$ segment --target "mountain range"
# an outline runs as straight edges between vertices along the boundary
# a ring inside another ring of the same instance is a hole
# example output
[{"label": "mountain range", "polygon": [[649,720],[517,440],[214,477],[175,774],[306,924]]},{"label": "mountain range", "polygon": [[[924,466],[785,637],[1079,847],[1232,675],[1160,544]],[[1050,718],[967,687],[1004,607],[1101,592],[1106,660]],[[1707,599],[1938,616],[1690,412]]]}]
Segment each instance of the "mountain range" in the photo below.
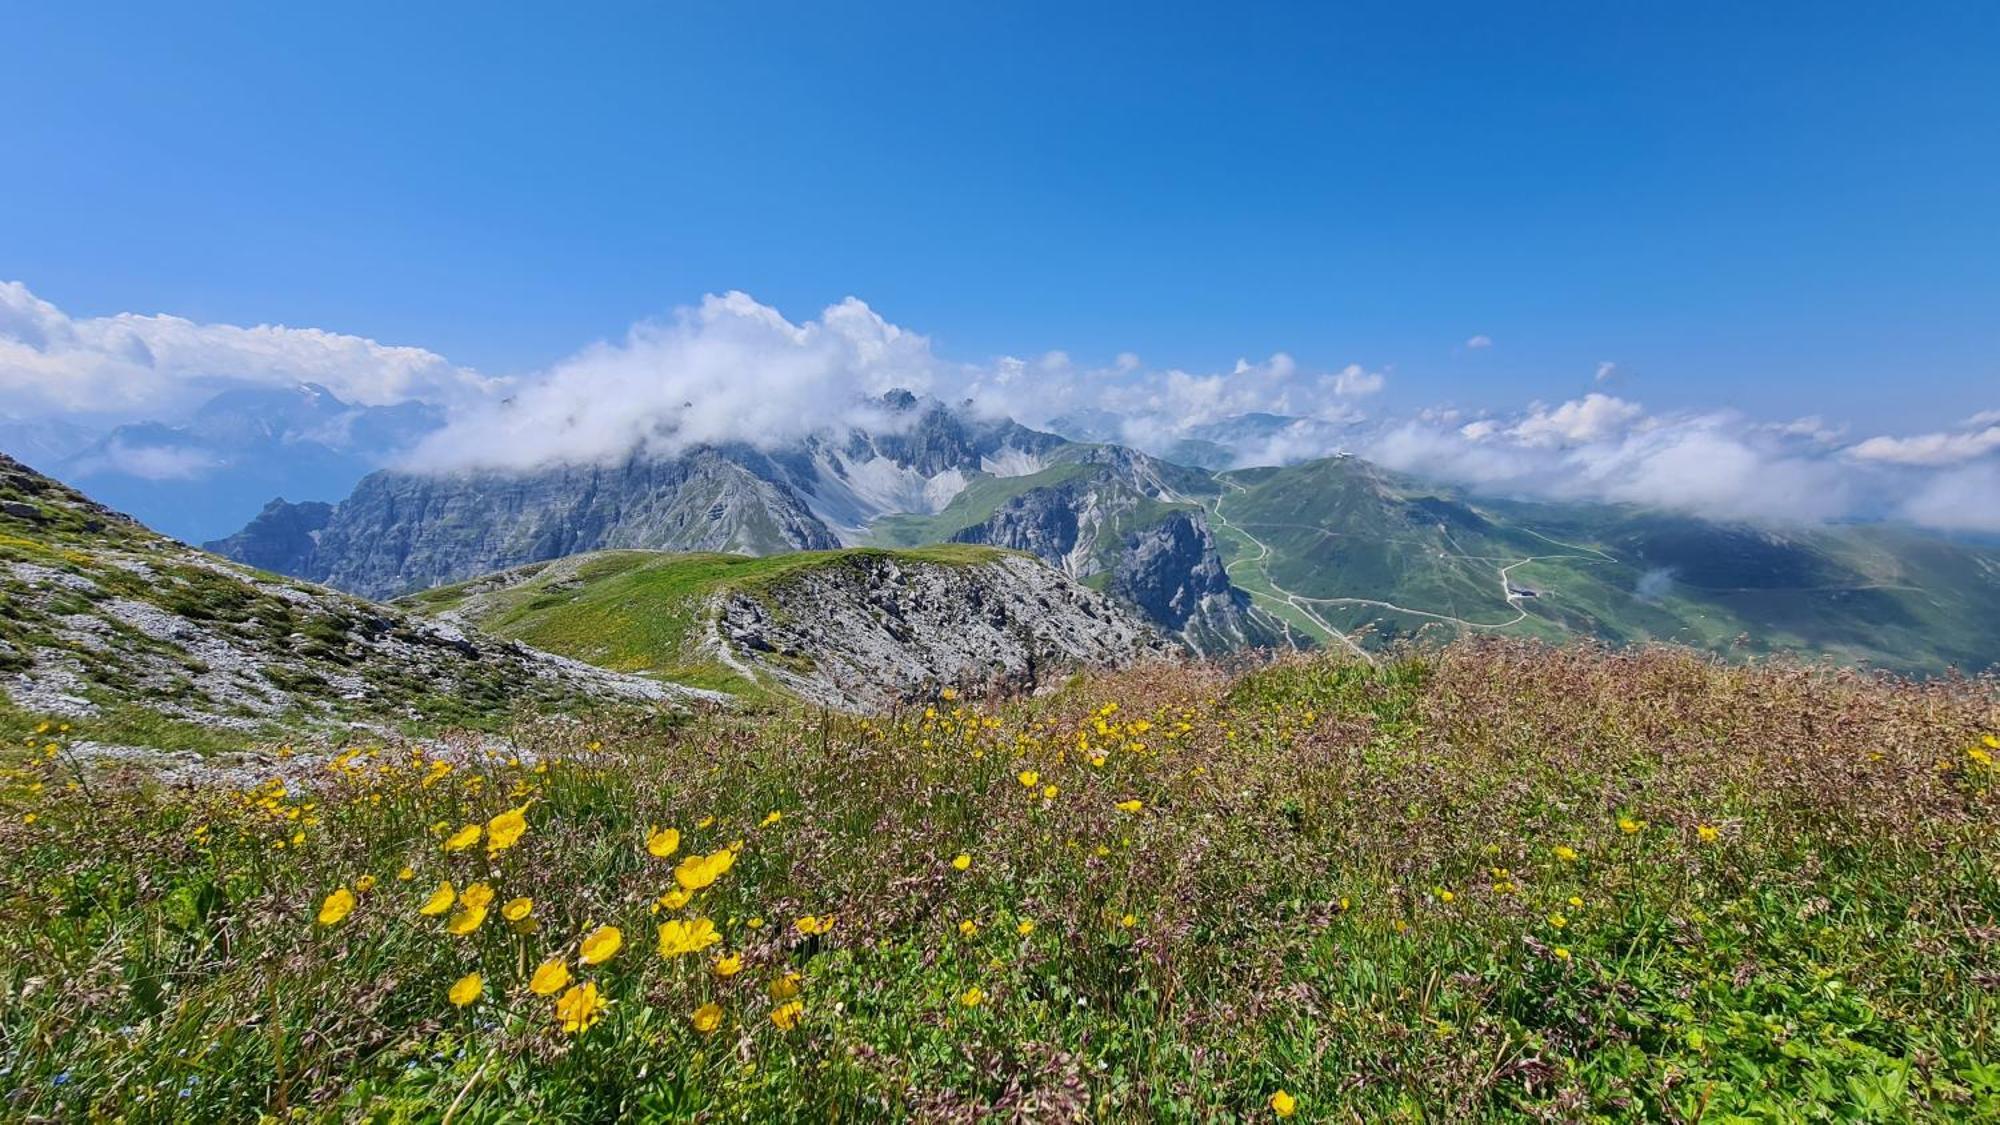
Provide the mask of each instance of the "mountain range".
[{"label": "mountain range", "polygon": [[214,395],[183,420],[132,422],[101,429],[63,422],[0,423],[0,449],[88,490],[95,499],[117,510],[140,513],[158,530],[193,543],[242,527],[275,493],[303,501],[338,501],[360,480],[443,424],[441,409],[415,400],[390,406],[363,406],[345,401],[322,385],[303,383],[288,388],[238,387]]},{"label": "mountain range", "polygon": [[1302,435],[1324,447],[1331,423],[1249,414],[1192,435],[1187,465],[1100,439],[1119,432],[1115,415],[1058,419],[1068,437],[896,391],[882,401],[892,421],[875,432],[824,433],[777,449],[722,444],[526,470],[371,471],[339,502],[271,500],[243,529],[207,547],[242,563],[387,599],[569,556],[604,550],[715,552],[742,555],[955,543],[1021,550],[1139,614],[1189,650],[1209,654],[1261,647],[1332,645],[1372,654],[1400,640],[1490,633],[1622,643],[1668,640],[1741,656],[1790,651],[1909,673],[1989,669],[2000,656],[2000,549],[1886,525],[1785,527],[1714,521],[1619,504],[1533,502],[1480,496],[1339,455],[1280,467],[1229,469],[1243,449]]},{"label": "mountain range", "polygon": [[6,456],[0,459],[0,720],[19,728],[63,721],[79,752],[116,761],[152,761],[141,749],[189,752],[188,770],[213,773],[201,756],[287,743],[508,730],[523,721],[574,722],[575,714],[678,721],[687,711],[795,700],[856,712],[931,697],[946,686],[965,693],[1035,690],[1080,669],[1115,667],[1169,649],[1147,622],[1031,557],[993,548],[855,549],[763,556],[625,551],[571,556],[424,593],[392,606],[243,566],[163,536]]}]

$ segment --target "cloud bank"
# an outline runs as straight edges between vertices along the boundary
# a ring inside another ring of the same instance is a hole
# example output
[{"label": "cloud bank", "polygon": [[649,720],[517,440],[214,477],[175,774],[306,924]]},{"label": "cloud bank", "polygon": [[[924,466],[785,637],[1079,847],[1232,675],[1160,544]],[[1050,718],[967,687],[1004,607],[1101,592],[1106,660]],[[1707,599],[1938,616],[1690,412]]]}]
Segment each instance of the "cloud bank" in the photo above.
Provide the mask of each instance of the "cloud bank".
[{"label": "cloud bank", "polygon": [[175,419],[217,391],[233,386],[285,386],[307,381],[325,386],[346,400],[364,405],[384,405],[416,399],[452,404],[487,392],[490,382],[426,349],[384,345],[365,338],[308,328],[200,324],[180,317],[123,313],[108,317],[73,318],[16,282],[0,282],[0,416],[80,415],[108,422]]},{"label": "cloud bank", "polygon": [[1757,422],[1732,411],[1651,414],[1637,402],[1595,392],[1554,406],[1535,404],[1517,415],[1467,418],[1442,410],[1380,427],[1358,444],[1355,452],[1393,468],[1462,484],[1485,493],[1519,497],[1628,503],[1679,510],[1713,518],[1787,524],[1890,517],[1941,530],[2000,533],[2000,446],[1983,429],[1901,438],[1882,436],[1843,446],[1841,431],[1814,417],[1776,424]]},{"label": "cloud bank", "polygon": [[[1816,416],[1769,424],[1729,411],[1654,413],[1639,401],[1597,390],[1566,401],[1477,414],[1439,407],[1398,416],[1370,413],[1390,373],[1358,364],[1311,370],[1282,352],[1212,373],[1153,367],[1131,352],[1095,367],[1059,351],[971,363],[941,358],[925,336],[891,323],[858,299],[846,299],[799,323],[737,291],[633,327],[623,339],[591,345],[544,371],[490,379],[429,351],[312,329],[201,324],[169,316],[70,317],[17,283],[0,284],[0,418],[161,420],[224,388],[316,382],[361,405],[426,402],[444,409],[446,424],[418,445],[409,467],[522,469],[557,462],[608,462],[642,452],[670,454],[698,444],[741,442],[776,450],[812,434],[896,426],[878,397],[898,387],[1026,424],[1172,455],[1198,448],[1241,465],[1288,463],[1343,451],[1490,494],[1656,505],[1719,518],[1796,522],[1886,517],[1953,531],[2000,533],[2000,410],[1932,434],[1848,436]],[[171,480],[206,471],[199,453],[122,449],[124,473]],[[1607,360],[1593,381],[1600,386],[1617,371]]]},{"label": "cloud bank", "polygon": [[524,468],[554,462],[607,462],[642,452],[669,454],[703,443],[746,442],[769,450],[794,443],[811,433],[888,425],[892,419],[869,401],[896,387],[924,393],[937,385],[942,367],[924,337],[899,329],[853,298],[830,307],[818,318],[798,325],[742,293],[713,296],[665,321],[638,324],[620,342],[596,344],[544,372],[519,382],[505,399],[462,412],[418,447],[409,462],[417,468]]}]

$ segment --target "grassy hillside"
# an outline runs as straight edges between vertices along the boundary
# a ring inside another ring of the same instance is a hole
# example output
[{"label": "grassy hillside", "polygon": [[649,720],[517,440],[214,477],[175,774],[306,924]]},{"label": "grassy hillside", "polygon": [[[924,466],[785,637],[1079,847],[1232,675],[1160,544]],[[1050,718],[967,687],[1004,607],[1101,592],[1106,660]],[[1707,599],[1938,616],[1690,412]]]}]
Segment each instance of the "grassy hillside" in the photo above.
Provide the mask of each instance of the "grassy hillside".
[{"label": "grassy hillside", "polygon": [[1773,531],[1607,505],[1571,505],[1474,500],[1347,457],[1223,475],[1228,491],[1208,502],[1234,580],[1258,598],[1259,605],[1316,634],[1359,633],[1370,643],[1416,635],[1447,638],[1489,632],[1554,640],[1578,635],[1622,643],[1664,640],[1737,653],[1799,652],[1904,671],[1978,670],[2000,662],[2000,552],[1884,527]]},{"label": "grassy hillside", "polygon": [[936,514],[900,514],[880,518],[869,529],[873,542],[882,546],[907,547],[944,542],[963,529],[985,521],[1002,503],[1033,490],[1061,483],[1086,473],[1091,467],[1064,461],[1035,473],[1009,477],[974,474],[963,489]]},{"label": "grassy hillside", "polygon": [[440,629],[395,611],[315,586],[242,567],[168,539],[0,455],[0,723],[42,712],[60,715],[76,739],[110,747],[139,746],[203,752],[247,749],[311,735],[345,736],[353,725],[414,731],[507,726],[522,710],[546,712],[619,695],[640,705],[672,694],[655,685],[604,675],[485,637]]},{"label": "grassy hillside", "polygon": [[10,1115],[55,1120],[435,1119],[506,1120],[923,1118],[1135,1121],[1269,1119],[1274,1098],[1304,1120],[1904,1120],[2000,1116],[1996,842],[2000,691],[1992,681],[1896,682],[1787,666],[1724,667],[1677,649],[1605,654],[1493,642],[1363,664],[1326,655],[1243,673],[1159,667],[1080,681],[1062,695],[978,710],[953,701],[872,720],[785,709],[757,720],[715,712],[670,730],[628,728],[585,712],[525,739],[519,757],[436,759],[400,746],[274,764],[272,784],[173,795],[76,776],[56,726],[12,729],[0,798],[0,1066]]},{"label": "grassy hillside", "polygon": [[459,616],[492,633],[613,670],[643,674],[676,682],[761,697],[758,688],[704,650],[708,609],[714,596],[727,590],[754,590],[806,571],[866,555],[886,554],[907,560],[968,566],[997,558],[1002,552],[974,546],[944,545],[890,552],[873,549],[792,553],[755,557],[728,554],[610,551],[575,556],[418,593],[400,603],[424,614]]}]

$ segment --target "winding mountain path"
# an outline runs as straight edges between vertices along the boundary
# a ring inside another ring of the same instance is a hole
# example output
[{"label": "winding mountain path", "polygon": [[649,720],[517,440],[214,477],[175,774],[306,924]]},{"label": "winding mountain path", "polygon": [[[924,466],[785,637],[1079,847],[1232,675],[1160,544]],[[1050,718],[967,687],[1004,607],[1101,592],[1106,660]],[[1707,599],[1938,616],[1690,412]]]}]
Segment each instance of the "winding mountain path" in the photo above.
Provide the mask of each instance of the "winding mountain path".
[{"label": "winding mountain path", "polygon": [[[1259,598],[1290,607],[1324,632],[1373,665],[1374,657],[1343,631],[1336,628],[1312,608],[1316,605],[1368,605],[1408,615],[1451,623],[1465,630],[1496,630],[1514,626],[1529,617],[1524,602],[1528,596],[1514,588],[1509,574],[1517,567],[1532,562],[1562,559],[1583,562],[1617,562],[1614,557],[1599,549],[1566,543],[1523,527],[1523,532],[1578,553],[1539,555],[1511,559],[1469,555],[1445,532],[1458,560],[1492,562],[1504,602],[1515,610],[1517,616],[1502,622],[1472,622],[1451,614],[1416,609],[1377,599],[1353,597],[1317,597],[1298,594],[1283,587],[1272,577],[1268,564],[1273,549],[1242,526],[1231,521],[1222,510],[1225,493],[1201,504],[1218,524],[1257,548],[1257,555],[1235,559],[1225,565],[1226,574],[1243,563],[1255,566],[1268,592],[1243,586],[1253,599]],[[1225,478],[1216,478],[1232,492],[1248,492],[1245,487]],[[1294,525],[1328,534],[1334,533],[1311,525]]]},{"label": "winding mountain path", "polygon": [[[1331,625],[1310,606],[1308,600],[1284,588],[1273,579],[1266,564],[1272,552],[1269,545],[1230,521],[1221,509],[1222,496],[1218,495],[1211,504],[1203,505],[1219,524],[1255,546],[1259,553],[1253,558],[1236,560],[1225,565],[1225,574],[1237,563],[1249,562],[1258,567],[1262,574],[1263,582],[1277,597],[1245,587],[1253,599],[1261,597],[1287,605],[1370,664],[1376,664],[1375,657],[1344,632]],[[1221,483],[1238,492],[1247,491],[1240,485],[1222,478]]]}]

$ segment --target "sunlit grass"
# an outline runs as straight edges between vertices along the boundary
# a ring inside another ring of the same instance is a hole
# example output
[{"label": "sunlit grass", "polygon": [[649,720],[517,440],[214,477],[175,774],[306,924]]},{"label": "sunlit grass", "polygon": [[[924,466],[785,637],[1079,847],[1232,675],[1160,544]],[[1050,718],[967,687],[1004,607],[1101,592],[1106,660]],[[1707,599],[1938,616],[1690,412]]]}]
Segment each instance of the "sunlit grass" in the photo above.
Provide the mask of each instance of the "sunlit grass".
[{"label": "sunlit grass", "polygon": [[997,706],[942,698],[930,709],[863,720],[785,707],[752,716],[703,715],[669,729],[539,720],[493,755],[392,745],[286,757],[251,791],[154,792],[76,772],[56,723],[20,728],[0,796],[0,1103],[8,1116],[201,1120],[284,1118],[605,1120],[623,1116],[1203,1119],[1295,1112],[1297,1120],[1443,1117],[1792,1119],[1813,1103],[1850,1119],[1997,1113],[1992,762],[2000,704],[1991,682],[1894,683],[1795,667],[1725,668],[1670,650],[1618,656],[1489,644],[1359,666],[1322,656],[1236,674],[1168,665],[1079,681],[1057,696]]}]

